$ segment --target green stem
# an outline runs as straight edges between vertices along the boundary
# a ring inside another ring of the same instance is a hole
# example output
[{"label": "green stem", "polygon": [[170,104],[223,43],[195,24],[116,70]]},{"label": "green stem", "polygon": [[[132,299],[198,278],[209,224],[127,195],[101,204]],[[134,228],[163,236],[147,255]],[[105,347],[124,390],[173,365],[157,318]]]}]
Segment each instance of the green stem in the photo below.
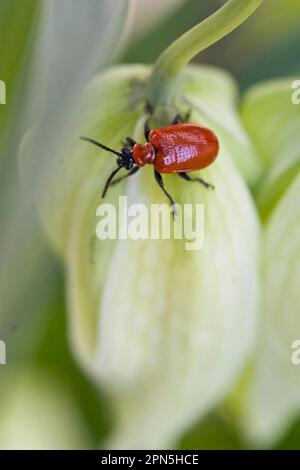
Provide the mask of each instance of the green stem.
[{"label": "green stem", "polygon": [[159,103],[163,105],[170,102],[176,79],[183,69],[189,62],[193,58],[209,46],[216,42],[232,31],[248,18],[262,2],[264,0],[229,0],[226,4],[211,16],[181,36],[166,49],[159,57],[155,63],[148,85],[147,96],[148,101],[154,106]]}]

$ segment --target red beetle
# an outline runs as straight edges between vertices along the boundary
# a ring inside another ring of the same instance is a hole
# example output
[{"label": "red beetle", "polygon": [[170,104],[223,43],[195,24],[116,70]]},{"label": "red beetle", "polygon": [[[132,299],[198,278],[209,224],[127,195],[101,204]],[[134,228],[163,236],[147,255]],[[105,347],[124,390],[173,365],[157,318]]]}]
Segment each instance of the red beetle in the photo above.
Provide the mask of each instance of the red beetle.
[{"label": "red beetle", "polygon": [[[145,124],[145,132],[146,144],[138,144],[131,138],[127,137],[125,146],[118,152],[88,137],[79,137],[83,140],[90,142],[107,151],[117,155],[117,167],[108,178],[102,193],[104,198],[110,185],[114,185],[125,178],[134,174],[142,167],[146,164],[150,164],[154,165],[154,176],[159,185],[173,206],[174,202],[171,196],[165,189],[161,173],[177,173],[179,176],[188,181],[196,181],[207,187],[214,187],[200,178],[192,178],[187,173],[199,170],[208,166],[214,161],[217,156],[219,148],[218,140],[215,134],[209,129],[200,125],[191,123],[182,123],[181,115],[177,115],[169,126],[150,131],[148,119]],[[122,168],[129,170],[127,174],[112,181],[114,177]]]}]

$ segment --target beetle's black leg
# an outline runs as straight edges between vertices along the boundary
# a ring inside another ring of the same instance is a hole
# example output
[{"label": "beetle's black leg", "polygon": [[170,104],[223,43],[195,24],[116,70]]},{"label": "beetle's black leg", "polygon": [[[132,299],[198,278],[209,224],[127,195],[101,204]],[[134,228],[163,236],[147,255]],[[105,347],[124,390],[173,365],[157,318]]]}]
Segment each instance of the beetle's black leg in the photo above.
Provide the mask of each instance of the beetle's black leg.
[{"label": "beetle's black leg", "polygon": [[126,140],[127,143],[132,149],[136,143],[136,141],[130,137],[127,137]]},{"label": "beetle's black leg", "polygon": [[154,171],[154,175],[157,182],[160,187],[169,200],[170,204],[172,207],[172,212],[173,220],[176,214],[175,202],[174,201],[170,194],[167,192],[164,186],[164,183],[161,174],[155,170]]},{"label": "beetle's black leg", "polygon": [[149,122],[151,118],[150,116],[145,122],[144,127],[144,133],[146,141],[148,142],[149,135],[151,130],[150,127]]},{"label": "beetle's black leg", "polygon": [[183,122],[183,119],[181,115],[179,114],[177,114],[171,122],[171,125],[173,125]]},{"label": "beetle's black leg", "polygon": [[180,123],[188,122],[190,117],[191,112],[189,110],[183,117],[181,114],[177,114],[174,118],[171,123],[171,125],[174,125]]},{"label": "beetle's black leg", "polygon": [[150,102],[147,101],[145,107],[145,112],[150,115],[153,115],[154,111],[154,109]]},{"label": "beetle's black leg", "polygon": [[130,176],[134,175],[140,168],[141,167],[135,166],[126,174],[112,181],[110,185],[113,186],[117,184],[124,179],[129,177]]},{"label": "beetle's black leg", "polygon": [[124,167],[120,166],[118,166],[111,174],[108,178],[106,182],[103,190],[102,193],[101,197],[104,198],[110,185],[111,185],[112,180],[114,177],[118,172],[120,170]]},{"label": "beetle's black leg", "polygon": [[178,172],[178,177],[179,176],[185,180],[191,182],[198,182],[203,185],[207,188],[215,189],[214,186],[209,183],[208,183],[201,178],[197,177],[193,178],[188,175],[187,173],[183,172],[179,173]]},{"label": "beetle's black leg", "polygon": [[151,130],[150,127],[149,123],[151,118],[152,118],[154,110],[152,105],[148,102],[146,102],[145,110],[148,115],[148,117],[144,125],[144,133],[146,141],[148,142],[149,134]]}]

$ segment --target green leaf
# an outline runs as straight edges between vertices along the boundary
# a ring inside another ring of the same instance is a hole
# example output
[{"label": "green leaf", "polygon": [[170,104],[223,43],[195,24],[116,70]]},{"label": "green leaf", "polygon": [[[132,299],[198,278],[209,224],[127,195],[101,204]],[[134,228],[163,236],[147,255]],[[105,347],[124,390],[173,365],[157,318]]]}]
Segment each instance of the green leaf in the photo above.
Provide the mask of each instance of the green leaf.
[{"label": "green leaf", "polygon": [[27,79],[28,63],[30,60],[30,49],[37,20],[37,0],[24,0],[20,2],[17,0],[2,0],[0,6],[0,39],[2,46],[2,51],[0,63],[0,80],[4,81],[6,88],[6,104],[0,104],[0,165],[2,168],[3,160],[9,157],[11,148],[14,148],[15,142],[10,140],[11,135],[16,135],[20,125],[21,104],[24,104],[22,92],[24,92]]}]

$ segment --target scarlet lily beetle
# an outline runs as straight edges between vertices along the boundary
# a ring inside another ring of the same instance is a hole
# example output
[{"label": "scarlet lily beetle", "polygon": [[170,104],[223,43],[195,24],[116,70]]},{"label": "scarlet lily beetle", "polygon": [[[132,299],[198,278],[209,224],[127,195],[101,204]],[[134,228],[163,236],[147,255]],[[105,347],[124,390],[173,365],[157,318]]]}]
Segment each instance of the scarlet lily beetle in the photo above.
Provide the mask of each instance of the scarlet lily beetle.
[{"label": "scarlet lily beetle", "polygon": [[[125,144],[119,152],[108,147],[89,137],[80,137],[80,139],[87,141],[117,156],[117,167],[111,174],[107,180],[102,193],[102,198],[104,198],[109,187],[136,173],[142,167],[146,164],[150,164],[154,165],[154,175],[157,182],[160,187],[169,200],[172,207],[174,204],[174,200],[165,188],[161,174],[166,174],[175,173],[186,181],[197,182],[208,188],[214,187],[199,177],[192,178],[187,173],[199,170],[208,166],[214,161],[218,154],[219,146],[218,140],[214,132],[207,128],[197,124],[184,122],[180,115],[177,115],[169,126],[150,131],[149,122],[150,117],[145,123],[144,131],[146,142],[145,144],[140,144],[128,136]],[[129,172],[113,181],[114,176],[123,168]]]}]

